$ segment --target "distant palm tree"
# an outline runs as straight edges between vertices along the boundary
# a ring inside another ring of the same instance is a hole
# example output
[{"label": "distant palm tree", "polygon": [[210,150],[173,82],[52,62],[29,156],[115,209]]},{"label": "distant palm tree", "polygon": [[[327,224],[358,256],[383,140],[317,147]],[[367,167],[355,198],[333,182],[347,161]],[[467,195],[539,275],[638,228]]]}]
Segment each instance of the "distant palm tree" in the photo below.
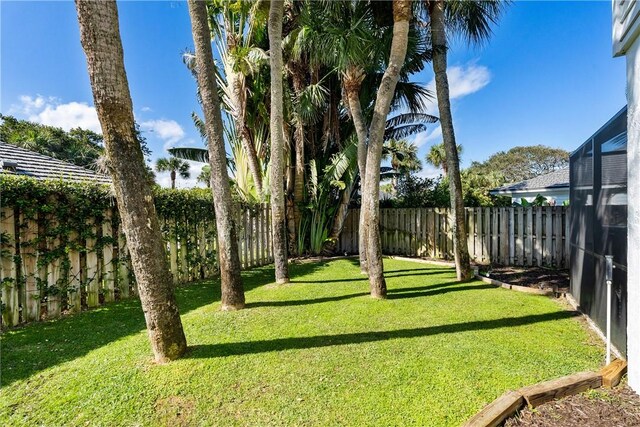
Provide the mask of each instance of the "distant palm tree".
[{"label": "distant palm tree", "polygon": [[394,173],[392,177],[391,188],[391,193],[395,194],[397,187],[398,175],[407,175],[413,172],[419,172],[422,168],[422,164],[417,154],[418,148],[415,144],[404,139],[397,140],[393,139],[385,142],[383,149],[383,157],[385,160],[390,159],[391,167]]},{"label": "distant palm tree", "polygon": [[[425,160],[430,164],[438,168],[442,168],[444,177],[448,177],[448,167],[446,159],[446,153],[443,141],[441,143],[432,146],[428,154],[426,155]],[[463,151],[462,145],[458,144],[457,146],[458,158],[459,158]]]},{"label": "distant palm tree", "polygon": [[184,160],[180,159],[176,157],[171,157],[167,158],[161,158],[157,160],[156,165],[156,172],[170,172],[171,184],[171,188],[175,190],[175,184],[177,175],[179,174],[181,178],[185,179],[190,178],[189,164]]},{"label": "distant palm tree", "polygon": [[197,181],[203,183],[208,187],[206,188],[210,188],[211,172],[211,167],[208,165],[204,165],[200,173],[197,177]]}]

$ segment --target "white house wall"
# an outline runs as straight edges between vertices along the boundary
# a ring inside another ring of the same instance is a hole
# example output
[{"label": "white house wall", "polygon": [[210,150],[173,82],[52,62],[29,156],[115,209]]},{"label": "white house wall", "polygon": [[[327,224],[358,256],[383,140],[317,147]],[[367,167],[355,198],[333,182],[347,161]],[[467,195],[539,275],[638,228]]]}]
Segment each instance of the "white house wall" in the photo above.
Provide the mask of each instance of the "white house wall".
[{"label": "white house wall", "polygon": [[615,56],[626,55],[627,67],[628,136],[627,150],[628,180],[628,226],[627,299],[628,314],[627,333],[627,349],[629,385],[636,391],[640,393],[640,312],[640,251],[640,93],[640,42],[638,35],[640,28],[640,4],[636,2],[613,0],[613,51]]}]

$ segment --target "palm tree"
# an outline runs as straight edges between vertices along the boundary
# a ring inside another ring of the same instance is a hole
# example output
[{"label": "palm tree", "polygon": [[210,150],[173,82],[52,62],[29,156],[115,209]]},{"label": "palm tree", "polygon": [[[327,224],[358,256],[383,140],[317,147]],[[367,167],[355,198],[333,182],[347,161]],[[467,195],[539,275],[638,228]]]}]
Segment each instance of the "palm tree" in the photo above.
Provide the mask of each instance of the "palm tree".
[{"label": "palm tree", "polygon": [[204,165],[200,173],[197,177],[197,182],[201,182],[205,184],[209,189],[210,187],[211,173],[211,167],[208,165]]},{"label": "palm tree", "polygon": [[172,280],[162,236],[145,167],[143,153],[134,122],[132,103],[125,70],[122,45],[119,30],[117,6],[115,1],[75,0],[80,30],[81,43],[87,58],[88,70],[97,114],[101,125],[119,212],[130,253],[151,345],[156,361],[163,363],[180,357],[187,348],[186,341],[173,290]]},{"label": "palm tree", "polygon": [[268,24],[271,85],[270,147],[272,228],[276,283],[289,283],[288,261],[286,237],[287,233],[285,211],[284,188],[284,160],[283,156],[284,144],[283,77],[282,42],[282,27],[284,8],[284,0],[271,0],[270,5]]},{"label": "palm tree", "polygon": [[447,35],[452,36],[456,31],[466,37],[469,42],[478,43],[487,39],[491,32],[490,24],[496,22],[501,13],[505,3],[500,0],[477,1],[467,0],[454,0],[445,2],[444,0],[426,0],[426,11],[429,18],[433,55],[432,62],[435,78],[438,106],[445,150],[451,200],[451,217],[450,222],[453,233],[454,253],[458,280],[463,280],[471,277],[471,269],[466,237],[463,193],[459,165],[459,160],[451,110],[447,72]]},{"label": "palm tree", "polygon": [[380,173],[379,169],[381,160],[386,121],[394,95],[395,90],[406,56],[409,34],[409,29],[412,12],[410,0],[393,0],[393,35],[388,64],[383,76],[376,98],[373,116],[369,130],[369,143],[367,149],[367,158],[362,207],[365,217],[364,221],[367,238],[367,270],[369,275],[370,289],[371,296],[375,298],[386,298],[386,284],[384,275],[380,242],[379,217],[379,193]]},{"label": "palm tree", "polygon": [[212,53],[207,8],[206,3],[199,0],[188,0],[188,6],[192,28],[196,58],[196,75],[204,114],[208,145],[208,155],[211,172],[211,186],[213,197],[216,220],[218,248],[218,254],[221,278],[221,296],[222,310],[235,310],[245,308],[245,296],[240,271],[240,263],[236,230],[232,215],[233,211],[231,192],[226,162],[225,143],[223,137],[223,126],[218,89],[215,77],[216,73]]},{"label": "palm tree", "polygon": [[171,182],[171,188],[175,190],[176,179],[177,175],[184,179],[190,178],[190,167],[187,161],[172,156],[168,158],[159,158],[156,162],[155,170],[160,173],[169,171]]},{"label": "palm tree", "polygon": [[[444,143],[441,143],[433,145],[428,153],[425,158],[426,162],[438,168],[442,168],[444,177],[448,177],[448,166],[446,160],[446,153]],[[462,145],[458,144],[457,146],[458,160],[463,151]]]},{"label": "palm tree", "polygon": [[405,176],[411,173],[417,172],[422,169],[422,164],[417,154],[418,148],[415,144],[405,139],[398,140],[392,139],[384,143],[383,152],[383,159],[390,159],[391,167],[394,173],[391,178],[391,192],[394,196],[396,193],[398,176],[401,175]]},{"label": "palm tree", "polygon": [[[347,116],[353,123],[358,141],[358,171],[361,178],[365,178],[368,134],[368,127],[371,119],[374,96],[380,83],[386,63],[391,37],[391,26],[385,22],[388,10],[374,2],[357,2],[347,1],[315,2],[311,1],[303,11],[295,45],[309,55],[312,66],[322,65],[335,70],[339,75],[344,95],[343,99]],[[408,82],[408,75],[421,70],[428,50],[424,31],[413,27],[408,56],[412,58],[412,63],[401,71],[403,81],[398,82],[392,103],[394,109],[402,105],[413,113],[397,115],[388,122],[385,138],[402,138],[435,121],[434,117],[415,113],[426,104],[429,92],[421,86]],[[342,196],[327,249],[331,248],[339,236],[353,189],[348,186]],[[361,211],[359,241],[360,270],[366,274],[366,236],[364,224],[364,211]],[[360,182],[363,189],[364,179],[355,180],[353,184]]]},{"label": "palm tree", "polygon": [[[216,69],[216,76],[222,89],[223,105],[230,119],[228,125],[234,127],[234,131],[242,145],[259,199],[262,198],[262,169],[258,151],[252,138],[249,120],[250,111],[247,107],[250,90],[247,83],[247,77],[254,73],[266,59],[265,52],[253,45],[254,34],[262,25],[262,6],[261,2],[217,0],[210,3],[208,7],[210,28],[215,47],[222,63],[222,70]],[[190,69],[194,58],[187,52],[184,57],[185,62]]]}]

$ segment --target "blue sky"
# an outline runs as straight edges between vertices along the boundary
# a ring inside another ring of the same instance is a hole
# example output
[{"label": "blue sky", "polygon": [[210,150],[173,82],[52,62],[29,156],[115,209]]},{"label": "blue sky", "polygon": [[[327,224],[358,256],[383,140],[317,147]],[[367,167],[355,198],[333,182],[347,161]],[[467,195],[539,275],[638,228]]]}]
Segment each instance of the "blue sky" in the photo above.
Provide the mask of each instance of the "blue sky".
[{"label": "blue sky", "polygon": [[[486,46],[470,48],[458,42],[451,47],[449,60],[454,119],[458,140],[464,147],[463,166],[474,160],[484,160],[494,152],[518,145],[543,144],[572,150],[578,146],[625,104],[625,59],[611,57],[611,2],[541,2],[517,1],[510,6]],[[66,128],[79,125],[98,130],[84,58],[80,44],[74,5],[72,1],[50,2],[13,2],[1,0],[0,5],[0,73],[0,112]],[[127,71],[137,120],[142,126],[155,158],[166,154],[163,148],[173,146],[203,146],[190,120],[191,111],[198,109],[195,93],[195,83],[181,61],[181,51],[192,46],[187,6],[181,2],[119,1],[120,22]],[[415,138],[422,157],[433,143],[441,141],[436,126],[432,130]],[[432,81],[432,72],[428,68],[414,78],[428,86]],[[430,168],[425,168],[424,175],[438,173]],[[166,185],[169,179],[163,175],[160,180]]]}]

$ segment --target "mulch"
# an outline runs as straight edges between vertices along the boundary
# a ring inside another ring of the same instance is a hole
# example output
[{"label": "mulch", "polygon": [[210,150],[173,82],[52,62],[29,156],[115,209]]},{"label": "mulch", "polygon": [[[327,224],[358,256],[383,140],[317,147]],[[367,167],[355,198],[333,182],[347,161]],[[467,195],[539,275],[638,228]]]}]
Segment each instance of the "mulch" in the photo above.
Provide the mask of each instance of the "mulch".
[{"label": "mulch", "polygon": [[503,426],[508,427],[600,427],[604,426],[611,427],[627,427],[640,426],[640,397],[626,385],[622,385],[614,389],[602,389],[592,390],[587,392],[544,404],[534,409],[525,408],[515,417],[507,420]]},{"label": "mulch", "polygon": [[553,290],[557,292],[569,292],[569,270],[563,269],[552,269],[540,267],[500,267],[496,266],[485,270],[481,269],[480,274],[502,282],[514,285],[522,286],[546,290]]}]

